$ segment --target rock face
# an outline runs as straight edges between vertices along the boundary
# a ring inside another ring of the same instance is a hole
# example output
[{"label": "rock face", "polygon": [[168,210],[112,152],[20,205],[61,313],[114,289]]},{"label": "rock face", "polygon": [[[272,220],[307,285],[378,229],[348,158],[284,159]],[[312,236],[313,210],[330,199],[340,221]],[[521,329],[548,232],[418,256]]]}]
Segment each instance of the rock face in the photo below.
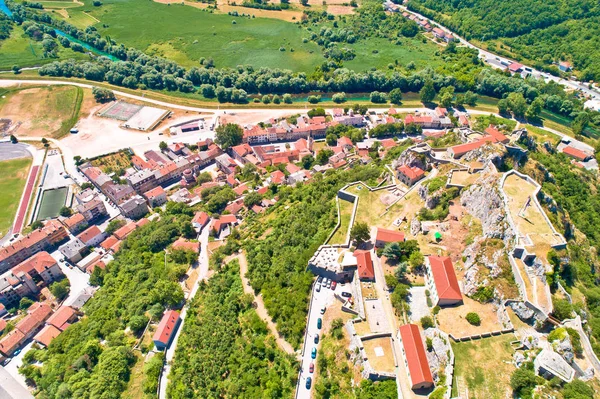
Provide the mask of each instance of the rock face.
[{"label": "rock face", "polygon": [[424,206],[428,209],[432,209],[436,207],[439,203],[440,199],[443,189],[440,189],[433,193],[429,193],[429,190],[426,184],[424,184],[418,187],[417,191],[420,197],[424,202]]},{"label": "rock face", "polygon": [[475,184],[463,191],[460,198],[461,203],[470,214],[480,219],[482,224],[483,236],[487,238],[495,238],[502,239],[506,241],[512,239],[514,233],[506,220],[506,215],[503,201],[497,187],[497,179],[492,176],[488,176],[481,179]]},{"label": "rock face", "polygon": [[412,235],[415,236],[421,231],[421,223],[416,217],[414,218],[413,218],[411,222],[410,229]]},{"label": "rock face", "polygon": [[407,165],[411,167],[418,167],[421,169],[426,170],[428,169],[427,164],[427,157],[422,154],[418,154],[408,149],[407,148],[393,164],[394,169],[402,165]]},{"label": "rock face", "polygon": [[534,311],[526,306],[521,302],[515,302],[510,304],[510,306],[517,316],[522,320],[529,320],[533,318],[534,316]]}]

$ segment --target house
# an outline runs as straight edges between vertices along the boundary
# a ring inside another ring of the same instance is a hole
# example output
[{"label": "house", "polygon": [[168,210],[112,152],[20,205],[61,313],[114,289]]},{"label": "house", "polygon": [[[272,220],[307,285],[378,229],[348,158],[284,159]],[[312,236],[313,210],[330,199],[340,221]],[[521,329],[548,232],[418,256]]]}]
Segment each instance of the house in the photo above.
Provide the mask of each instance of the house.
[{"label": "house", "polygon": [[223,232],[227,232],[227,229],[232,226],[237,225],[238,221],[236,216],[232,214],[227,215],[222,215],[217,219],[213,219],[212,226],[212,232],[215,236],[219,237]]},{"label": "house", "polygon": [[572,381],[575,375],[575,371],[563,357],[549,348],[544,348],[534,360],[534,369],[537,374],[545,378],[550,379],[557,377],[567,383]]},{"label": "house", "polygon": [[200,251],[199,242],[193,242],[186,239],[182,237],[180,237],[172,244],[171,248],[175,250],[189,250],[199,254]]},{"label": "house", "polygon": [[96,198],[76,206],[77,211],[83,215],[85,219],[88,223],[93,220],[97,218],[103,217],[108,215],[104,202]]},{"label": "house", "polygon": [[403,165],[397,168],[397,178],[406,185],[410,187],[425,176],[425,172],[421,169],[417,167],[412,167],[407,165]]},{"label": "house", "polygon": [[136,192],[132,186],[124,184],[117,184],[109,183],[104,187],[103,191],[110,200],[117,205],[121,204],[136,195]]},{"label": "house", "polygon": [[115,253],[119,250],[121,242],[122,241],[118,239],[113,235],[104,240],[100,245],[100,247],[104,249],[106,251],[111,251]]},{"label": "house", "polygon": [[559,61],[558,67],[561,72],[568,72],[572,70],[572,66],[570,62],[565,61],[561,61],[560,63]]},{"label": "house", "polygon": [[144,199],[140,196],[134,196],[119,206],[122,213],[125,217],[132,219],[138,219],[142,217],[148,213],[148,208]]},{"label": "house", "polygon": [[73,234],[77,234],[80,231],[86,228],[88,224],[85,218],[82,213],[78,212],[60,222]]},{"label": "house", "polygon": [[518,73],[522,71],[523,67],[523,65],[517,62],[513,62],[508,65],[508,70],[512,73]]},{"label": "house", "polygon": [[63,332],[52,325],[45,325],[39,333],[36,334],[33,340],[38,343],[44,347],[48,347],[54,338],[55,338]]},{"label": "house", "polygon": [[448,155],[455,159],[459,158],[469,152],[480,148],[486,144],[486,140],[480,140],[472,142],[458,145],[448,148],[447,151]]},{"label": "house", "polygon": [[285,181],[285,174],[279,170],[276,170],[272,172],[270,177],[271,181],[272,184],[276,184],[279,185],[284,183]]},{"label": "house", "polygon": [[414,324],[408,324],[400,326],[398,334],[398,338],[401,344],[402,357],[405,364],[408,376],[411,382],[411,390],[431,389],[434,385],[434,382],[426,355],[426,351],[423,342],[418,326]]},{"label": "house", "polygon": [[24,334],[18,329],[15,329],[11,331],[0,340],[0,353],[6,357],[10,357],[19,347],[26,339]]},{"label": "house", "polygon": [[494,126],[493,125],[489,125],[485,130],[484,132],[493,138],[495,142],[497,142],[505,144],[509,143],[510,140],[503,134]]},{"label": "house", "polygon": [[114,232],[114,236],[119,240],[123,240],[124,239],[139,226],[134,222],[130,222],[125,225],[121,227]]},{"label": "house", "polygon": [[77,313],[72,307],[63,305],[56,312],[50,316],[46,322],[46,324],[51,325],[60,330],[60,331],[64,331],[68,326],[77,320]]},{"label": "house", "polygon": [[375,273],[370,251],[360,250],[354,250],[353,254],[357,261],[357,267],[359,279],[362,281],[375,281]]},{"label": "house", "polygon": [[244,203],[242,198],[240,198],[230,203],[225,207],[224,211],[229,213],[233,215],[237,215],[243,208],[244,207]]},{"label": "house", "polygon": [[562,148],[562,152],[568,156],[583,162],[588,161],[591,157],[592,156],[578,149],[568,145]]},{"label": "house", "polygon": [[210,220],[210,219],[209,215],[205,212],[201,211],[203,212],[197,212],[193,218],[191,222],[195,229],[201,230],[207,225]]},{"label": "house", "polygon": [[432,29],[433,36],[434,35],[437,39],[441,39],[443,40],[445,38],[446,34],[443,30],[437,27],[436,27]]},{"label": "house", "polygon": [[59,250],[66,260],[72,263],[76,263],[82,259],[82,253],[87,249],[86,245],[82,241],[77,238],[73,238],[68,242],[60,246]]},{"label": "house", "polygon": [[375,242],[375,246],[379,248],[383,248],[386,244],[396,242],[404,242],[405,238],[404,233],[397,231],[380,228],[378,226],[377,230]]},{"label": "house", "polygon": [[354,146],[351,139],[349,137],[343,136],[337,139],[337,146],[343,147],[344,151],[348,151],[352,149]]},{"label": "house", "polygon": [[463,300],[458,282],[451,259],[446,256],[442,257],[438,256],[428,256],[426,259],[426,287],[430,292],[433,305],[445,306],[462,304]]},{"label": "house", "polygon": [[48,220],[41,229],[34,230],[26,236],[4,247],[0,248],[0,273],[3,273],[38,252],[52,248],[58,243],[69,237],[67,231],[61,223],[56,220]]},{"label": "house", "polygon": [[15,274],[11,271],[6,271],[0,278],[0,304],[5,305],[10,307],[18,305],[21,298],[26,296],[30,296],[38,293],[38,288],[35,282],[29,273],[21,272]]},{"label": "house", "polygon": [[64,277],[64,275],[55,259],[46,251],[43,251],[36,254],[30,258],[10,270],[14,275],[18,275],[20,272],[27,273],[36,282],[43,281],[44,285],[48,285],[55,281]]},{"label": "house", "polygon": [[100,230],[95,224],[85,230],[76,237],[87,246],[90,247],[96,246],[103,242],[106,237],[105,233]]},{"label": "house", "polygon": [[236,170],[234,169],[238,166],[237,164],[230,156],[226,154],[222,154],[215,158],[218,167],[223,173],[227,174],[231,174]]},{"label": "house", "polygon": [[49,318],[52,313],[52,310],[48,304],[38,302],[32,305],[28,310],[28,314],[15,325],[15,329],[17,329],[22,332],[26,339],[32,338],[39,329],[43,326],[45,321]]},{"label": "house", "polygon": [[160,186],[158,186],[146,192],[142,195],[147,200],[149,205],[154,208],[163,204],[167,202],[167,196],[165,190]]},{"label": "house", "polygon": [[180,316],[178,311],[172,310],[167,310],[164,314],[157,328],[153,337],[153,340],[157,350],[165,350],[170,344],[177,328],[178,328],[180,320]]}]

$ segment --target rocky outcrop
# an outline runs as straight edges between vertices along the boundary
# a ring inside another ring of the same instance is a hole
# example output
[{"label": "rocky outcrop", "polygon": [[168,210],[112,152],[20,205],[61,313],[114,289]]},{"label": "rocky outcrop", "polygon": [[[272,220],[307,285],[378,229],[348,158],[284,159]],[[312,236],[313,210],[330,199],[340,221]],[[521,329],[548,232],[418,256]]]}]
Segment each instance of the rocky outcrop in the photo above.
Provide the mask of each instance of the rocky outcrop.
[{"label": "rocky outcrop", "polygon": [[400,156],[396,161],[394,161],[392,165],[394,169],[402,165],[407,165],[411,167],[418,167],[424,170],[428,170],[427,160],[427,156],[425,154],[421,154],[414,152],[407,148]]},{"label": "rocky outcrop", "polygon": [[434,209],[439,203],[443,190],[442,188],[433,193],[430,193],[427,184],[422,184],[424,185],[419,186],[417,190],[419,196],[424,202],[424,206],[428,209]]},{"label": "rocky outcrop", "polygon": [[514,312],[520,319],[525,321],[530,320],[534,317],[535,313],[531,308],[527,307],[524,303],[520,302],[514,302],[510,304],[510,306]]},{"label": "rocky outcrop", "polygon": [[482,178],[462,192],[460,199],[461,203],[470,214],[481,220],[483,232],[483,236],[487,238],[494,238],[503,239],[505,243],[514,237],[514,233],[506,220],[506,215],[503,200],[497,188],[497,178],[493,176],[488,176]]},{"label": "rocky outcrop", "polygon": [[410,226],[410,230],[412,235],[415,236],[421,231],[421,223],[416,217],[412,219]]}]

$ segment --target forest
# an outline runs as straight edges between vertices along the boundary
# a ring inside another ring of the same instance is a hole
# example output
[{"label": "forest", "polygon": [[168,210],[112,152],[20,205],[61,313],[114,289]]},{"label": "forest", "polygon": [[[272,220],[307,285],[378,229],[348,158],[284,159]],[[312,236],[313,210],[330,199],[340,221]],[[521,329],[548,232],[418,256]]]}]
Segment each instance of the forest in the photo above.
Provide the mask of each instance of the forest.
[{"label": "forest", "polygon": [[239,273],[239,263],[235,260],[220,267],[217,273],[206,283],[201,284],[199,291],[189,306],[187,318],[180,336],[168,387],[168,396],[174,398],[206,398],[229,397],[260,398],[291,398],[294,392],[297,375],[297,361],[277,348],[274,338],[268,332],[267,327],[252,307],[252,296],[244,294]]},{"label": "forest", "polygon": [[266,221],[261,218],[248,222],[248,226],[245,230],[250,234],[242,245],[246,249],[249,266],[248,277],[253,288],[262,294],[269,314],[277,324],[279,332],[297,349],[301,344],[306,324],[306,314],[308,307],[308,295],[313,279],[313,274],[307,271],[308,261],[332,231],[337,219],[333,198],[341,187],[348,182],[359,180],[368,181],[377,177],[381,172],[380,167],[356,167],[350,170],[331,173],[324,176],[317,174],[311,183],[294,189],[288,187],[278,190],[279,199],[278,204],[269,216]]},{"label": "forest", "polygon": [[[19,370],[38,390],[40,397],[61,399],[70,397],[118,399],[127,387],[131,371],[136,359],[132,348],[137,340],[137,335],[151,317],[154,321],[159,321],[164,309],[176,307],[183,301],[184,295],[178,281],[189,265],[169,261],[166,268],[163,250],[179,236],[189,231],[191,218],[186,215],[165,213],[160,221],[154,221],[136,230],[127,237],[120,250],[104,272],[95,272],[90,281],[100,285],[99,289],[84,307],[85,317],[67,329],[53,341],[47,349],[35,349],[26,354],[26,364]],[[44,363],[40,368],[35,362]]]},{"label": "forest", "polygon": [[[600,68],[596,61],[600,56],[600,3],[593,0],[572,1],[568,0],[521,0],[501,2],[490,0],[410,0],[407,6],[411,9],[436,20],[455,31],[468,40],[474,39],[485,41],[499,39],[507,46],[501,45],[499,52],[509,55],[501,50],[506,47],[518,55],[534,61],[537,67],[545,69],[553,63],[561,61],[571,61],[576,70],[581,71],[580,78],[587,81],[600,79]],[[498,50],[493,46],[492,50]]]}]

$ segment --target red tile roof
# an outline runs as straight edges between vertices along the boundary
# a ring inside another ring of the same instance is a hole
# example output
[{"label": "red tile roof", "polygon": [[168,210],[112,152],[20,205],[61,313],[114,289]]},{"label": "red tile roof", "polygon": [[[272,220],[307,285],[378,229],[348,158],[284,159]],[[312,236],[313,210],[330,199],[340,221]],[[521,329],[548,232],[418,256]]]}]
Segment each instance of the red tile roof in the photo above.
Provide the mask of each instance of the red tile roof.
[{"label": "red tile roof", "polygon": [[132,221],[132,222],[129,223],[123,226],[114,232],[114,236],[119,239],[123,239],[132,232],[138,227],[136,223]]},{"label": "red tile roof", "polygon": [[410,374],[411,382],[413,387],[420,384],[433,384],[433,378],[429,366],[424,345],[417,325],[413,324],[407,324],[400,327],[399,331],[404,349],[404,351],[408,365],[408,370]]},{"label": "red tile roof", "polygon": [[498,142],[502,143],[506,143],[510,140],[509,139],[492,125],[489,125],[485,130],[485,132]]},{"label": "red tile roof", "polygon": [[98,236],[102,234],[101,230],[95,225],[93,225],[85,230],[77,236],[83,243],[87,245],[91,240]]},{"label": "red tile roof", "polygon": [[116,250],[114,249],[116,245],[120,243],[120,240],[119,240],[113,235],[103,241],[100,245],[103,249],[108,250],[107,251],[111,249],[116,252]]},{"label": "red tile roof", "polygon": [[20,272],[28,273],[32,270],[35,269],[38,274],[51,267],[57,264],[56,260],[46,251],[42,251],[34,255],[13,268],[11,272],[15,275]]},{"label": "red tile roof", "polygon": [[366,279],[373,280],[375,277],[374,268],[372,260],[370,251],[361,250],[357,250],[352,254],[356,257],[357,261],[359,279]]},{"label": "red tile roof", "polygon": [[523,66],[523,65],[519,63],[515,62],[512,62],[508,67],[508,69],[512,72],[517,72],[524,67]]},{"label": "red tile roof", "polygon": [[460,289],[451,259],[448,257],[429,256],[428,258],[431,271],[439,299],[456,300],[462,300]]},{"label": "red tile roof", "polygon": [[454,154],[454,157],[459,157],[468,152],[479,148],[486,144],[487,140],[480,139],[482,140],[480,140],[468,143],[458,145],[451,147],[452,150]]},{"label": "red tile roof", "polygon": [[339,138],[338,137],[337,144],[339,146],[353,146],[352,140],[349,137],[343,136]]},{"label": "red tile roof", "polygon": [[288,163],[286,166],[286,170],[291,174],[295,173],[301,170],[301,168],[296,165],[292,163]]},{"label": "red tile roof", "polygon": [[582,151],[573,147],[569,146],[565,146],[562,150],[562,152],[570,156],[580,160],[582,161],[586,160],[589,156],[589,155]]},{"label": "red tile roof", "polygon": [[0,340],[0,352],[5,353],[3,354],[10,355],[16,349],[25,338],[25,336],[22,332],[16,329],[7,334],[5,337]]},{"label": "red tile roof", "polygon": [[67,327],[65,325],[72,319],[75,314],[75,310],[69,306],[61,306],[54,314],[50,316],[46,322],[46,324],[52,325],[58,329],[63,330]]},{"label": "red tile roof", "polygon": [[158,186],[146,192],[142,195],[148,199],[152,199],[157,197],[161,195],[166,195],[166,193],[164,189],[160,186]]},{"label": "red tile roof", "polygon": [[422,178],[424,175],[424,171],[421,169],[417,167],[412,167],[405,165],[403,165],[398,168],[398,172],[399,171],[410,179],[413,180]]},{"label": "red tile roof", "polygon": [[164,314],[153,337],[153,341],[158,341],[165,345],[168,344],[174,331],[175,327],[179,320],[179,312],[172,310],[167,310]]},{"label": "red tile roof", "polygon": [[52,325],[46,325],[34,338],[34,340],[47,347],[49,346],[52,340],[62,333],[62,331]]},{"label": "red tile roof", "polygon": [[197,242],[192,242],[182,237],[180,237],[172,244],[172,248],[175,249],[180,249],[189,250],[193,251],[197,253],[199,252],[199,243]]},{"label": "red tile roof", "polygon": [[285,177],[284,173],[278,170],[276,170],[271,173],[271,179],[272,183],[276,184],[280,184],[284,182]]},{"label": "red tile roof", "polygon": [[66,227],[70,229],[79,224],[85,222],[85,218],[80,212],[74,214],[68,218],[63,220],[62,222]]},{"label": "red tile roof", "polygon": [[246,185],[248,184],[244,183],[233,189],[233,191],[238,195],[244,195],[242,194],[246,191],[250,191],[250,188]]},{"label": "red tile roof", "polygon": [[206,212],[200,211],[202,212],[197,212],[192,220],[192,223],[197,223],[201,225],[201,226],[205,226],[208,222],[210,217],[209,216]]},{"label": "red tile roof", "polygon": [[376,241],[382,241],[387,243],[396,242],[401,242],[405,240],[404,233],[397,231],[380,228],[377,228]]},{"label": "red tile roof", "polygon": [[35,303],[29,308],[27,316],[20,320],[15,326],[16,329],[20,330],[23,334],[27,335],[39,326],[52,314],[52,310],[48,304],[42,303]]}]

